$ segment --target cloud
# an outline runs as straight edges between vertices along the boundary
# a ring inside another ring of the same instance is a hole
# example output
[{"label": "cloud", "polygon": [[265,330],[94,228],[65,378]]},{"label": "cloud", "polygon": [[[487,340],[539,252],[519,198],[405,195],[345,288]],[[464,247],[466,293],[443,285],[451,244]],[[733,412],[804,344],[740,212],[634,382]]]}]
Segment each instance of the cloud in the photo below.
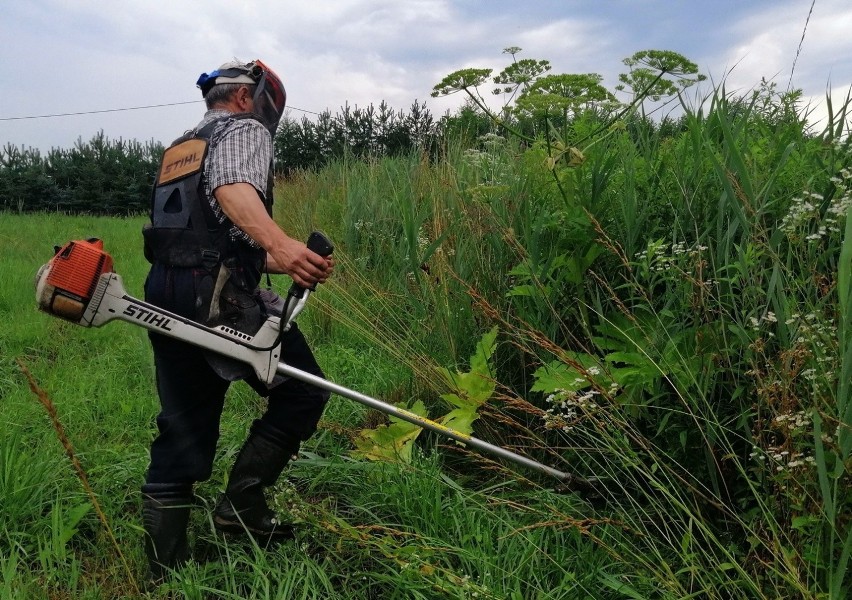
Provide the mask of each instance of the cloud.
[{"label": "cloud", "polygon": [[[460,106],[463,96],[430,99],[431,87],[452,71],[467,67],[486,67],[498,73],[511,59],[500,51],[510,45],[524,48],[519,58],[550,59],[554,73],[600,73],[611,89],[624,68],[620,60],[643,48],[673,49],[698,63],[702,71],[746,91],[767,76],[786,84],[810,4],[795,0],[748,2],[720,0],[714,3],[673,3],[660,0],[611,0],[605,3],[567,3],[563,0],[466,2],[447,0],[331,0],[285,3],[275,0],[248,0],[238,3],[222,0],[126,0],[109,4],[67,0],[34,0],[8,4],[0,25],[5,64],[25,65],[31,76],[0,81],[1,117],[106,109],[186,101],[201,98],[194,84],[199,74],[233,58],[261,58],[283,77],[291,106],[314,111],[387,101],[394,109],[407,109],[414,100],[426,101],[435,115]],[[201,117],[203,104],[57,119],[0,122],[0,142],[43,147],[71,145],[78,136],[87,139],[101,128],[110,136],[169,141]],[[815,7],[795,72],[794,85],[803,87],[807,96],[821,96],[829,79],[836,89],[844,89],[852,79],[852,10],[847,0],[821,0]],[[502,101],[484,89],[484,94],[493,104]]]},{"label": "cloud", "polygon": [[802,107],[809,107],[810,122],[819,127],[825,123],[827,114],[825,98],[830,84],[834,104],[841,103],[852,81],[852,39],[848,34],[852,25],[852,8],[846,0],[825,0],[816,4],[805,29],[810,4],[797,2],[776,3],[743,19],[731,30],[737,41],[716,64],[724,65],[724,72],[716,72],[717,84],[723,75],[728,90],[746,93],[757,86],[762,78],[775,82],[780,90],[786,90],[789,86],[803,90]]}]

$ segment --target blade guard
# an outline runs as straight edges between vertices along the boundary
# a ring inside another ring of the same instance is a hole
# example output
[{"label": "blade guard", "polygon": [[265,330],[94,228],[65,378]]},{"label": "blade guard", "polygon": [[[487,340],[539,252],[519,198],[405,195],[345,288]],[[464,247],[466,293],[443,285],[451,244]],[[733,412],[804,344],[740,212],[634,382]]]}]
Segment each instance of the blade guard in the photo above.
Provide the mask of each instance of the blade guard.
[{"label": "blade guard", "polygon": [[82,318],[101,276],[105,273],[113,272],[113,261],[110,255],[104,251],[102,241],[96,238],[85,240],[72,241],[58,249],[54,257],[46,264],[41,267],[36,277],[36,299],[40,310],[72,322],[83,325]]}]

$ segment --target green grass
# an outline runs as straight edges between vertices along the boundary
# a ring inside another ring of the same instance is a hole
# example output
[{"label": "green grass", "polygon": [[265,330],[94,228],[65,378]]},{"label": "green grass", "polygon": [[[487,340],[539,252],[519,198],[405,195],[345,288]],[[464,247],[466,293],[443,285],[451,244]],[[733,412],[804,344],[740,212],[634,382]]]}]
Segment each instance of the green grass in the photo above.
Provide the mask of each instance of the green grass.
[{"label": "green grass", "polygon": [[[491,476],[492,490],[471,478],[443,470],[437,449],[427,444],[412,464],[374,464],[350,459],[351,437],[369,415],[362,406],[334,398],[321,428],[277,489],[276,502],[300,520],[297,541],[266,550],[214,534],[210,512],[227,468],[260,405],[248,388],[238,383],[228,397],[216,470],[211,480],[199,486],[200,508],[192,513],[191,534],[198,560],[151,597],[328,598],[600,598],[600,577],[614,577],[624,571],[593,537],[619,537],[618,527],[601,524],[592,536],[582,514],[589,508],[575,498],[550,494],[501,473]],[[102,238],[131,294],[140,298],[146,268],[138,242],[142,220],[6,214],[0,223],[0,244],[4,257],[0,303],[2,310],[0,393],[3,409],[0,453],[0,592],[7,598],[133,598],[145,575],[139,497],[157,410],[150,353],[144,330],[122,323],[87,330],[36,311],[33,284],[36,269],[51,257],[53,245],[93,236]],[[330,378],[367,393],[399,399],[422,390],[408,366],[374,346],[357,331],[331,323],[316,304],[300,320]],[[99,521],[39,401],[30,391],[16,361],[23,362],[50,398],[109,523]],[[120,554],[128,560],[131,576],[122,565]]]}]

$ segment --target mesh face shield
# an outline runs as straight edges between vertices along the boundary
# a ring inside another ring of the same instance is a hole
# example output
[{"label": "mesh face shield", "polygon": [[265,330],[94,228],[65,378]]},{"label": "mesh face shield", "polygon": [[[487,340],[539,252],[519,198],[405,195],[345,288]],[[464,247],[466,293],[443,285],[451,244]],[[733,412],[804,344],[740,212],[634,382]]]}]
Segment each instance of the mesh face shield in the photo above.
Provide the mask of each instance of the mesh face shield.
[{"label": "mesh face shield", "polygon": [[209,74],[203,73],[197,81],[197,86],[201,89],[204,97],[216,84],[239,83],[251,84],[255,86],[253,98],[254,112],[274,137],[286,104],[286,91],[279,77],[259,59],[242,66],[217,69]]},{"label": "mesh face shield", "polygon": [[274,137],[286,104],[286,93],[280,78],[258,59],[253,64],[254,68],[260,68],[262,72],[257,81],[257,86],[253,97],[254,111],[261,119]]}]

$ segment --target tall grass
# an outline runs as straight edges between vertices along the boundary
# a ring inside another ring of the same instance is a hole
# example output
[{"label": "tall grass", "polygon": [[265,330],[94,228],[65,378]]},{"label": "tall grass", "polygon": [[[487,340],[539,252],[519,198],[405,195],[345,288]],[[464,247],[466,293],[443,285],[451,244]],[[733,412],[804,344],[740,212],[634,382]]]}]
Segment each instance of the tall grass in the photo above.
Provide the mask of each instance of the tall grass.
[{"label": "tall grass", "polygon": [[[767,84],[745,98],[734,97],[721,88],[681,120],[679,131],[665,135],[639,121],[582,149],[586,162],[578,166],[547,160],[553,144],[519,147],[498,137],[483,138],[479,151],[448,151],[445,161],[377,161],[346,170],[348,228],[343,265],[350,278],[377,274],[364,284],[368,298],[340,296],[338,313],[354,315],[366,302],[372,309],[347,321],[370,339],[385,339],[436,392],[431,362],[463,359],[482,330],[497,321],[505,334],[497,372],[502,392],[487,408],[478,430],[508,445],[534,446],[571,468],[602,477],[609,494],[606,512],[630,533],[612,552],[629,554],[642,579],[652,573],[656,591],[675,597],[844,597],[850,552],[848,476],[849,420],[845,294],[848,287],[848,237],[841,232],[850,202],[849,146],[840,135],[848,130],[845,106],[820,135],[809,131],[794,95],[783,95]],[[561,142],[563,148],[595,126],[579,120]],[[405,328],[398,318],[402,307],[411,312]]]},{"label": "tall grass", "polygon": [[[348,459],[356,429],[377,419],[343,400],[333,400],[315,437],[306,447],[273,498],[299,523],[297,541],[263,549],[245,540],[219,537],[212,529],[211,512],[226,472],[250,422],[263,408],[247,387],[237,385],[228,396],[215,475],[196,489],[201,504],[193,513],[190,532],[196,560],[149,597],[223,598],[356,598],[577,597],[577,589],[592,597],[598,569],[620,574],[621,568],[582,533],[587,524],[574,499],[531,490],[502,473],[500,487],[481,492],[473,480],[443,471],[432,439],[409,465],[373,464]],[[136,586],[145,577],[139,498],[157,408],[150,355],[143,330],[115,323],[102,329],[82,329],[35,311],[33,279],[37,267],[51,256],[54,243],[94,236],[102,237],[132,295],[140,296],[145,267],[134,243],[143,219],[120,220],[50,215],[3,216],[0,232],[6,262],[0,296],[5,326],[1,331],[3,434],[0,438],[0,591],[8,598],[134,598]],[[395,400],[420,392],[406,361],[323,315],[318,304],[302,315],[302,326],[315,340],[321,362],[331,377],[364,392]],[[21,360],[48,394],[107,520],[98,519],[47,417],[14,361]],[[577,520],[578,526],[551,525],[551,506]],[[333,306],[344,285],[337,284],[314,297]],[[110,538],[115,537],[134,574],[129,577]],[[353,287],[350,297],[364,298],[364,291]],[[334,229],[317,220],[310,225]]]}]

